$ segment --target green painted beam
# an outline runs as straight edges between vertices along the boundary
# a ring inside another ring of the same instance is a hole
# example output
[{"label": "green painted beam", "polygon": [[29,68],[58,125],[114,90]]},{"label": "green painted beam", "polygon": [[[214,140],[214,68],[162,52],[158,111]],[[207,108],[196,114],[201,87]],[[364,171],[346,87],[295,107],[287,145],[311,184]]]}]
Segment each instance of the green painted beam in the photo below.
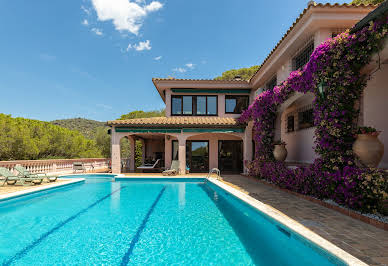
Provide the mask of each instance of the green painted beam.
[{"label": "green painted beam", "polygon": [[172,89],[172,92],[177,93],[221,93],[240,94],[249,94],[251,91],[251,89]]},{"label": "green painted beam", "polygon": [[181,129],[177,128],[135,128],[121,127],[117,127],[116,129],[115,127],[115,132],[119,132],[140,133],[243,133],[245,129],[241,128],[185,128]]},{"label": "green painted beam", "polygon": [[161,128],[131,128],[119,127],[114,129],[117,132],[123,132],[140,133],[181,133],[181,129],[177,129]]},{"label": "green painted beam", "polygon": [[243,133],[245,129],[241,128],[184,128],[182,131],[182,132],[187,133]]}]

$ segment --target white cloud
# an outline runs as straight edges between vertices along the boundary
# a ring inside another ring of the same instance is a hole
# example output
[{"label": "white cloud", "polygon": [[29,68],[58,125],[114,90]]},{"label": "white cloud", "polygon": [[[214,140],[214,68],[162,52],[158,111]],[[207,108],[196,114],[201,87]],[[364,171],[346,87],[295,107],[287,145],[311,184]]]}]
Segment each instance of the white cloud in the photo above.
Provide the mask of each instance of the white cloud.
[{"label": "white cloud", "polygon": [[187,71],[185,68],[177,67],[179,68],[175,68],[171,71],[182,73],[183,73]]},{"label": "white cloud", "polygon": [[134,3],[129,0],[92,0],[93,7],[96,11],[99,21],[105,21],[112,20],[116,30],[123,31],[127,31],[137,35],[139,31],[143,24],[144,19],[146,18],[149,13],[154,12],[162,8],[164,6],[158,1],[152,1],[150,4],[146,5],[144,1],[140,0],[136,0]]},{"label": "white cloud", "polygon": [[102,36],[103,34],[102,30],[101,30],[97,28],[92,28],[91,31],[95,33],[97,35]]},{"label": "white cloud", "polygon": [[154,58],[154,60],[158,61],[162,59],[162,56],[158,56]]},{"label": "white cloud", "polygon": [[82,22],[83,25],[88,26],[89,24],[88,20],[86,19],[85,18]]},{"label": "white cloud", "polygon": [[196,64],[191,63],[187,63],[186,65],[185,63],[185,66],[191,69],[193,69],[195,65]]},{"label": "white cloud", "polygon": [[141,41],[137,44],[131,45],[133,44],[129,44],[126,50],[129,51],[131,49],[135,49],[136,51],[151,50],[151,48],[152,48],[149,40],[145,40],[147,41]]},{"label": "white cloud", "polygon": [[91,10],[82,5],[81,6],[81,10],[82,10],[88,15],[90,15],[91,11]]}]

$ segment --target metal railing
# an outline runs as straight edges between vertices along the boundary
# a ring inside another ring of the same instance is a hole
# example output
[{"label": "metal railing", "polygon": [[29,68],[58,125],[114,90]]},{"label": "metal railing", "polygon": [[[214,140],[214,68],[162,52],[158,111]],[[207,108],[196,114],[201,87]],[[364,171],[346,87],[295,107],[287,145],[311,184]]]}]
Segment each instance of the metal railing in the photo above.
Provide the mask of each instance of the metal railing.
[{"label": "metal railing", "polygon": [[218,180],[222,179],[221,178],[220,170],[217,168],[212,168],[209,172],[207,178],[209,178],[213,172],[214,173],[217,175],[216,179]]}]

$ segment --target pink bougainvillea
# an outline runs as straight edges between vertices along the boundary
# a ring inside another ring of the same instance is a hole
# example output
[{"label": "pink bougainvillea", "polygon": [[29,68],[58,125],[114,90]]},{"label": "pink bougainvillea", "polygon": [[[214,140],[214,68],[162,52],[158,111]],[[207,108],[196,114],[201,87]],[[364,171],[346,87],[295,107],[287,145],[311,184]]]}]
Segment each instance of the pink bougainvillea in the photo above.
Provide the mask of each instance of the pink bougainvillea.
[{"label": "pink bougainvillea", "polygon": [[[372,22],[357,32],[352,34],[345,32],[320,44],[313,52],[308,63],[302,69],[290,73],[289,77],[279,85],[260,94],[238,120],[242,123],[253,120],[253,136],[256,146],[254,162],[246,162],[251,174],[261,177],[289,189],[323,198],[331,198],[337,202],[353,208],[369,211],[375,209],[383,194],[376,193],[374,204],[365,204],[367,197],[358,196],[353,194],[364,180],[354,178],[354,176],[367,176],[369,169],[361,169],[355,165],[356,159],[353,154],[352,147],[357,126],[357,119],[359,115],[359,101],[367,80],[366,76],[361,74],[361,68],[370,62],[372,55],[381,49],[388,32],[388,17],[383,20]],[[273,149],[276,113],[279,106],[295,92],[306,93],[310,92],[315,94],[314,107],[315,144],[315,151],[320,157],[311,167],[292,170],[285,167],[283,163],[275,162],[272,153]],[[384,172],[378,172],[375,176],[381,176]],[[386,183],[381,186],[386,187]]]}]

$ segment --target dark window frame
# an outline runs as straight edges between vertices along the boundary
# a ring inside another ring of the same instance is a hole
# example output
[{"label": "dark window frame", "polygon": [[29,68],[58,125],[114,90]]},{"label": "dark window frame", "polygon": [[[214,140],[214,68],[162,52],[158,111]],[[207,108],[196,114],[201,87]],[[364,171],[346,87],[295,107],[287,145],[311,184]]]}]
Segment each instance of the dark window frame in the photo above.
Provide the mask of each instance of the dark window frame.
[{"label": "dark window frame", "polygon": [[172,140],[171,143],[171,158],[173,162],[174,158],[174,143],[177,143],[178,145],[178,152],[177,150],[178,159],[179,161],[179,144],[178,140]]},{"label": "dark window frame", "polygon": [[[286,132],[288,133],[295,132],[295,117],[292,113],[291,115],[288,115],[287,117]],[[291,126],[291,119],[292,121],[292,128],[290,128]]]},{"label": "dark window frame", "polygon": [[[171,106],[170,108],[171,112],[171,116],[218,116],[218,95],[171,95]],[[192,113],[190,114],[183,114],[183,97],[192,97]],[[197,114],[197,97],[205,97],[206,99],[206,114]],[[208,97],[215,97],[216,99],[216,113],[214,114],[208,114]],[[181,100],[181,113],[179,114],[174,114],[173,111],[173,98],[180,98]]]},{"label": "dark window frame", "polygon": [[314,117],[313,108],[309,108],[298,112],[298,130],[308,129],[309,128],[314,127]]},{"label": "dark window frame", "polygon": [[273,90],[274,87],[277,86],[277,75],[275,75],[266,83],[265,88],[265,90]]},{"label": "dark window frame", "polygon": [[[247,98],[247,102],[248,104],[246,108],[248,108],[249,104],[250,96],[248,95],[225,95],[225,114],[241,114],[241,112],[227,112],[226,104],[226,100],[229,98],[230,99],[236,99],[238,97],[242,97]],[[242,111],[246,110],[247,109],[243,109]]]},{"label": "dark window frame", "polygon": [[[189,157],[189,153],[193,152],[192,151],[192,143],[195,142],[207,142],[208,156],[206,163],[207,163],[207,168],[206,172],[208,172],[210,168],[210,140],[187,140],[185,145],[186,149],[186,155],[185,153],[186,159],[186,167],[189,166],[190,170],[190,172],[194,171],[196,171],[192,173],[203,173],[201,172],[197,172],[197,169],[192,169],[192,164],[191,166],[192,160],[192,153]],[[190,146],[190,150],[189,148]],[[179,154],[179,151],[178,152]]]},{"label": "dark window frame", "polygon": [[293,71],[298,70],[304,67],[304,66],[310,59],[311,55],[313,52],[315,47],[314,46],[314,40],[312,40],[306,44],[298,53],[297,55],[292,58],[292,69]]}]

